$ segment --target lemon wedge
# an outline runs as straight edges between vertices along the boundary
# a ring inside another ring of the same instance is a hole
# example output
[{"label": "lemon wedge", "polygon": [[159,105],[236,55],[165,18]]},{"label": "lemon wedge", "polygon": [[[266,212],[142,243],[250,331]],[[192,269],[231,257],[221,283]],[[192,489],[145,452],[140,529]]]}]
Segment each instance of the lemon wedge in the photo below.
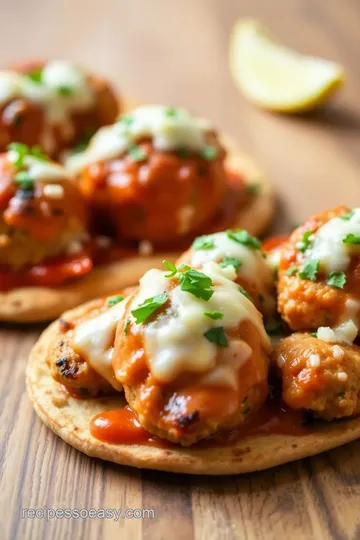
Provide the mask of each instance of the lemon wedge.
[{"label": "lemon wedge", "polygon": [[287,113],[307,111],[320,105],[334,93],[344,80],[344,73],[342,67],[333,62],[320,58],[302,55],[276,42],[257,20],[240,20],[235,25],[231,34],[229,56],[230,70],[235,82],[248,99],[259,106],[273,111]]}]

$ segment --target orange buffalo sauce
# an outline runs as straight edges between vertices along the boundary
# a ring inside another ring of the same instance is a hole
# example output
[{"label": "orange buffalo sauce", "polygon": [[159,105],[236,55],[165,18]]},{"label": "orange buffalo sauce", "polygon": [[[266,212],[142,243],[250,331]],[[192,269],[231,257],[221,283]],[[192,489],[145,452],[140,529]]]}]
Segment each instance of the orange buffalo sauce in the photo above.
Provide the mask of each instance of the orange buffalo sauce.
[{"label": "orange buffalo sauce", "polygon": [[262,244],[262,249],[266,252],[272,251],[274,249],[278,248],[283,244],[289,239],[289,235],[285,234],[274,236],[273,236],[265,240]]},{"label": "orange buffalo sauce", "polygon": [[133,411],[128,407],[124,407],[123,409],[111,410],[101,413],[93,417],[90,423],[90,431],[93,437],[106,442],[116,444],[145,444],[151,440],[152,436],[142,427]]}]

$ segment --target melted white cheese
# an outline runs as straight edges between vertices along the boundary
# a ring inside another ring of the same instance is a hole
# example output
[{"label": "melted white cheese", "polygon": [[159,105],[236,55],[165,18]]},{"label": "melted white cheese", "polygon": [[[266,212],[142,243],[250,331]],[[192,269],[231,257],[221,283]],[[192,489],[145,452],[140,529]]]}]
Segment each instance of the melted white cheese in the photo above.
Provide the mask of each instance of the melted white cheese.
[{"label": "melted white cheese", "polygon": [[359,320],[358,316],[360,308],[360,302],[352,298],[348,298],[345,303],[345,309],[337,326],[333,328],[327,327],[322,327],[318,328],[317,333],[318,338],[331,343],[340,342],[344,342],[348,344],[352,344],[356,338],[359,330],[358,325]]},{"label": "melted white cheese", "polygon": [[[203,373],[210,383],[235,387],[237,383],[237,370],[251,356],[251,350],[248,344],[241,340],[236,341],[227,348],[222,348],[224,355],[223,365],[217,365],[218,346],[207,339],[204,334],[212,328],[219,327],[226,329],[236,328],[241,321],[249,320],[257,329],[264,348],[270,348],[269,339],[264,329],[261,315],[250,300],[241,293],[234,281],[236,275],[233,267],[222,268],[214,262],[207,262],[201,271],[212,279],[214,293],[207,302],[185,291],[178,286],[169,291],[170,282],[165,276],[166,272],[152,269],[141,278],[139,291],[131,305],[132,311],[146,299],[168,290],[171,307],[153,321],[145,324],[132,325],[132,331],[142,332],[150,370],[154,377],[161,382],[171,382],[184,372]],[[208,311],[220,311],[225,315],[222,319],[214,320],[204,315]]]},{"label": "melted white cheese", "polygon": [[[28,173],[31,179],[35,181],[38,180],[46,180],[49,182],[56,182],[69,176],[69,173],[60,165],[54,162],[41,160],[33,156],[26,156],[23,162]],[[10,150],[7,154],[10,161],[13,161],[17,159],[17,152],[12,151]]]},{"label": "melted white cheese", "polygon": [[318,230],[314,236],[313,246],[306,252],[306,258],[319,260],[321,270],[329,275],[331,272],[346,271],[349,265],[351,256],[355,254],[360,254],[360,245],[343,243],[343,239],[350,233],[360,237],[360,208],[356,208],[351,218],[347,220],[337,217],[330,220]]},{"label": "melted white cheese", "polygon": [[134,143],[143,137],[151,137],[154,147],[161,151],[172,151],[180,148],[184,148],[196,152],[201,152],[207,145],[207,133],[211,126],[206,120],[194,117],[189,111],[177,107],[175,114],[167,115],[168,107],[160,106],[144,106],[136,109],[112,125],[101,128],[92,138],[88,147],[84,152],[69,157],[66,162],[66,166],[75,173],[88,164],[101,160],[112,159],[121,155],[128,148],[129,144]]},{"label": "melted white cheese", "polygon": [[105,379],[117,390],[122,391],[122,385],[116,380],[112,366],[112,359],[114,351],[114,344],[116,328],[118,322],[123,315],[128,301],[126,299],[96,316],[78,325],[74,331],[73,342],[73,347],[80,355],[84,357],[95,371]]},{"label": "melted white cheese", "polygon": [[93,105],[95,97],[93,88],[89,83],[85,73],[72,63],[67,61],[50,61],[43,68],[41,82],[37,83],[30,78],[23,74],[10,71],[0,71],[0,104],[16,98],[23,98],[40,106],[44,110],[46,119],[41,145],[44,150],[51,153],[54,149],[55,142],[52,133],[52,126],[56,125],[61,131],[65,138],[71,137],[73,129],[70,119],[71,112],[87,110]]}]

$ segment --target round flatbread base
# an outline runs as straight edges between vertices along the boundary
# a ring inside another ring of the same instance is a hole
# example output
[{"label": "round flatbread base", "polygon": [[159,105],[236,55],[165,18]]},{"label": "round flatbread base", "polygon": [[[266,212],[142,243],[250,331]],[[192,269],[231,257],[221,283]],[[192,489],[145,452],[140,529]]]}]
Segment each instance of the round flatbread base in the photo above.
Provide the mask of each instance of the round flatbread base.
[{"label": "round flatbread base", "polygon": [[[56,320],[41,336],[31,353],[27,369],[27,388],[36,412],[46,425],[69,444],[89,456],[125,465],[180,473],[217,475],[245,473],[269,468],[328,450],[351,441],[360,437],[360,419],[353,419],[321,424],[312,432],[302,436],[273,434],[248,436],[232,445],[207,448],[164,448],[142,445],[111,444],[97,440],[91,436],[89,429],[90,420],[95,415],[105,410],[120,408],[125,405],[125,398],[121,395],[109,398],[80,400],[69,396],[58,383],[52,379],[47,362],[48,347],[53,340],[58,338],[58,324]],[[64,315],[65,319],[80,315],[85,309],[84,305]]]},{"label": "round flatbread base", "polygon": [[[0,321],[23,323],[30,323],[51,320],[61,315],[61,313],[91,299],[112,294],[128,286],[136,284],[141,276],[148,270],[152,268],[162,268],[162,260],[166,259],[174,262],[181,253],[157,253],[150,256],[141,256],[133,257],[94,268],[89,274],[60,287],[53,288],[45,287],[37,287],[15,288],[10,291],[0,293]],[[250,203],[240,212],[238,218],[233,222],[233,227],[247,229],[250,234],[255,235],[261,234],[269,224],[274,212],[274,200],[273,189],[256,165],[230,138],[222,137],[222,143],[227,147],[229,154],[227,161],[228,165],[231,169],[239,172],[249,185],[258,184],[258,191]]]}]

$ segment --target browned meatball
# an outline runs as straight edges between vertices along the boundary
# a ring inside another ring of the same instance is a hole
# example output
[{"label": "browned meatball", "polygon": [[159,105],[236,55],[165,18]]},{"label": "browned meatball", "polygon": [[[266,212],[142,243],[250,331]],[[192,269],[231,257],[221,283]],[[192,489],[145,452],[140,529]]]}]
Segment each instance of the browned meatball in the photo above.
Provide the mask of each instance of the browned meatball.
[{"label": "browned meatball", "polygon": [[[0,151],[4,151],[7,145],[13,141],[19,141],[31,146],[39,144],[50,155],[54,158],[58,158],[63,151],[75,146],[93,133],[102,126],[112,123],[119,113],[119,108],[117,98],[108,82],[95,75],[82,72],[81,68],[65,61],[47,62],[38,62],[21,63],[12,68],[12,74],[22,74],[26,85],[20,84],[17,90],[9,91],[9,96],[0,105]],[[72,84],[73,78],[67,83],[65,68],[75,70],[83,74],[88,91],[80,94]],[[52,70],[49,79],[51,87],[43,80],[45,71],[49,66]],[[58,71],[58,90],[56,91],[55,81],[54,66]],[[4,75],[0,71],[0,84]]]},{"label": "browned meatball", "polygon": [[327,420],[360,414],[360,347],[350,345],[329,343],[305,333],[296,333],[282,340],[272,354],[273,362],[281,374],[282,380],[282,395],[285,402],[292,408],[313,411],[315,415]]},{"label": "browned meatball", "polygon": [[356,244],[342,244],[346,239],[346,233],[339,239],[330,237],[327,257],[330,258],[330,266],[336,267],[338,255],[336,249],[339,244],[349,246],[349,261],[342,271],[328,271],[322,265],[322,261],[316,258],[318,252],[313,250],[323,226],[329,224],[335,218],[342,224],[351,224],[349,209],[345,207],[338,207],[311,218],[303,225],[294,231],[289,240],[282,248],[280,253],[278,291],[278,310],[291,329],[295,330],[316,329],[321,326],[332,327],[346,320],[358,316],[351,313],[351,301],[360,301],[360,253],[357,249]]}]

